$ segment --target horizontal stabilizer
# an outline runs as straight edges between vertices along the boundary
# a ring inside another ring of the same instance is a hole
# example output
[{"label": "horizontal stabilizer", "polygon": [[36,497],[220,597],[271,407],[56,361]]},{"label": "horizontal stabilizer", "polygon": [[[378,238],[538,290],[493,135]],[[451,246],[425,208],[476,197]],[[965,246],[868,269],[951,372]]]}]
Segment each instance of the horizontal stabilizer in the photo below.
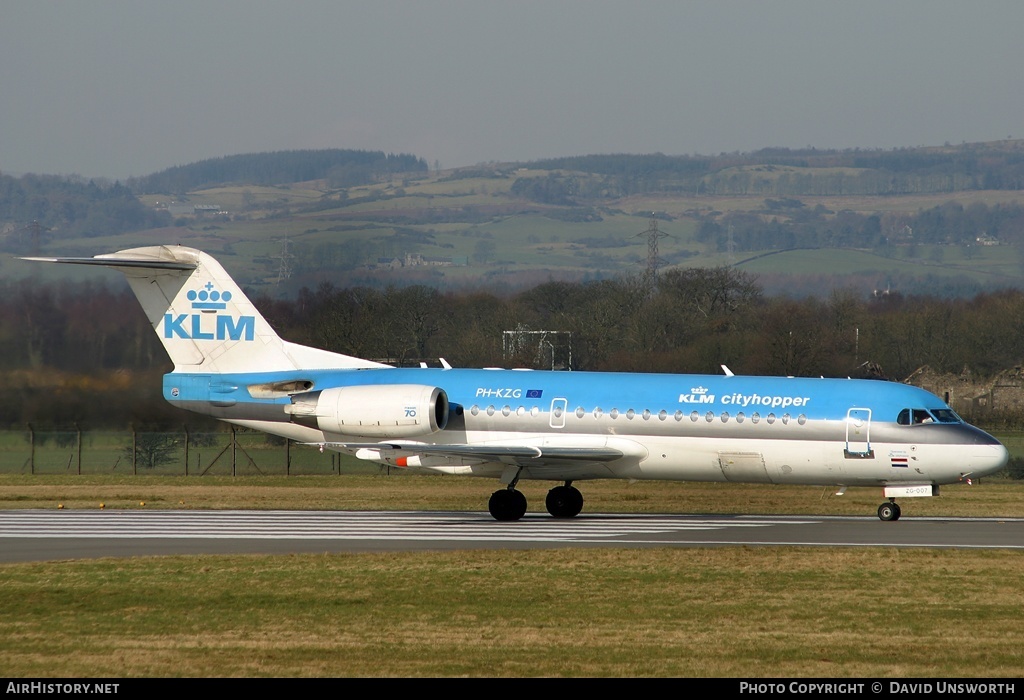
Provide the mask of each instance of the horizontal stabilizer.
[{"label": "horizontal stabilizer", "polygon": [[159,260],[147,258],[113,257],[97,256],[93,257],[25,257],[24,260],[42,262],[88,265],[96,265],[117,268],[131,268],[165,270],[175,270],[184,271],[196,269],[196,263],[172,260]]}]

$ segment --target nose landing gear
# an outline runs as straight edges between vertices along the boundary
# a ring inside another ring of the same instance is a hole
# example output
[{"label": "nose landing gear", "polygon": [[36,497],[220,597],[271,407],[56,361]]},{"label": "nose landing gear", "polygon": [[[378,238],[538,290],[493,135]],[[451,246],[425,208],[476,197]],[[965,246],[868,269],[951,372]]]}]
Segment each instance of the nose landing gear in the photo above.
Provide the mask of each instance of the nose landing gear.
[{"label": "nose landing gear", "polygon": [[884,503],[878,507],[877,515],[881,521],[895,521],[899,519],[901,515],[901,511],[900,506],[896,503],[894,498],[890,498],[888,502]]}]

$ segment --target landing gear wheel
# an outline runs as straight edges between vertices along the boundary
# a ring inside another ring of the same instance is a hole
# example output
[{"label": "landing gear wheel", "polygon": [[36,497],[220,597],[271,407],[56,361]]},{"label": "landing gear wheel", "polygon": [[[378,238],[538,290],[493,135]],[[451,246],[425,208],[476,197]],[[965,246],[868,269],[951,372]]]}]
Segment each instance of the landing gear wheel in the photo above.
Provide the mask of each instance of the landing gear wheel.
[{"label": "landing gear wheel", "polygon": [[514,489],[501,489],[492,494],[489,501],[489,511],[494,519],[500,521],[515,521],[521,519],[527,510],[527,500],[522,493]]},{"label": "landing gear wheel", "polygon": [[584,500],[580,491],[574,487],[566,485],[553,487],[546,496],[546,508],[551,515],[557,518],[573,518],[581,512]]},{"label": "landing gear wheel", "polygon": [[895,521],[899,519],[901,515],[901,510],[898,504],[894,502],[888,502],[879,506],[877,514],[880,520],[885,521]]}]

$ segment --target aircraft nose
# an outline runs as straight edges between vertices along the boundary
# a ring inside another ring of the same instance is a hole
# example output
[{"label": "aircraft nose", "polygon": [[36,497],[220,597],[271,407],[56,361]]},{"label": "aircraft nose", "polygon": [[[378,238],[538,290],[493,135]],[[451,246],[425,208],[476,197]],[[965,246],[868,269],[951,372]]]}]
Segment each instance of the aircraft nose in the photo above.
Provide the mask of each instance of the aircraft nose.
[{"label": "aircraft nose", "polygon": [[971,465],[973,474],[979,476],[989,475],[997,472],[1003,469],[1007,463],[1009,458],[1009,453],[1006,447],[1000,443],[984,446],[972,456]]}]

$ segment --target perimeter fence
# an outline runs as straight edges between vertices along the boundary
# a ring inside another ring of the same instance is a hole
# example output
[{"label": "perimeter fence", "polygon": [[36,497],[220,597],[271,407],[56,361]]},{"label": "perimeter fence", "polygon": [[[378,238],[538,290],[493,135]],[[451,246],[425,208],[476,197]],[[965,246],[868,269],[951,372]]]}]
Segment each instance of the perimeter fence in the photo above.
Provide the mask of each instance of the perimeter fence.
[{"label": "perimeter fence", "polygon": [[[189,432],[38,430],[28,429],[0,431],[0,473],[45,475],[90,474],[220,476],[266,475],[323,475],[349,473],[368,464],[348,456],[255,431]],[[375,472],[378,465],[369,465]]]}]

